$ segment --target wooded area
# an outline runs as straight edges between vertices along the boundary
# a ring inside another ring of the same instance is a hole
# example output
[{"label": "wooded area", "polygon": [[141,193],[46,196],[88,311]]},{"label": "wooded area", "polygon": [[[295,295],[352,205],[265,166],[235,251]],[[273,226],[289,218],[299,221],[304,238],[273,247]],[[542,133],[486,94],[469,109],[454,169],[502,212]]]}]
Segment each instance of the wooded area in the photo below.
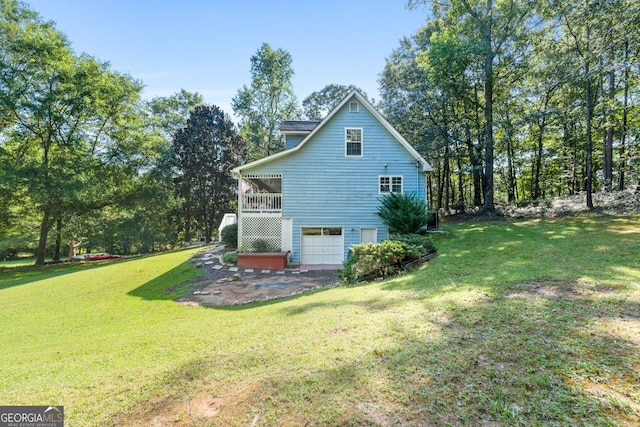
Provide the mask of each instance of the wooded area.
[{"label": "wooded area", "polygon": [[[141,100],[142,82],[89,55],[75,53],[66,37],[34,11],[16,0],[0,0],[0,258],[11,258],[22,252],[36,254],[37,264],[71,255],[82,241],[84,250],[102,250],[125,254],[150,252],[182,245],[185,240],[209,239],[225,211],[234,211],[236,185],[229,172],[231,167],[284,149],[277,127],[281,119],[321,119],[353,86],[331,84],[305,97],[300,108],[291,83],[293,72],[291,54],[264,43],[250,60],[252,82],[239,89],[232,105],[240,123],[236,127],[217,106],[206,106],[201,95],[180,90],[170,97]],[[429,20],[389,54],[380,78],[380,99],[376,105],[388,119],[436,168],[430,177],[431,208],[450,212],[473,209],[492,214],[497,204],[518,203],[584,192],[586,206],[593,207],[592,192],[631,189],[640,186],[639,105],[640,4],[632,0],[538,0],[453,0],[437,2],[412,0],[408,5],[425,13]],[[188,178],[198,175],[206,180],[195,182]]]},{"label": "wooded area", "polygon": [[413,8],[428,7],[432,18],[411,37],[404,39],[389,57],[380,81],[383,110],[392,123],[423,153],[437,170],[432,177],[432,206],[438,209],[460,211],[478,206],[487,213],[493,211],[496,202],[518,203],[584,192],[586,205],[593,208],[592,191],[622,190],[639,184],[638,109],[638,57],[640,18],[640,5],[633,0],[535,1],[511,0],[453,0],[442,2],[417,0],[409,2]]}]

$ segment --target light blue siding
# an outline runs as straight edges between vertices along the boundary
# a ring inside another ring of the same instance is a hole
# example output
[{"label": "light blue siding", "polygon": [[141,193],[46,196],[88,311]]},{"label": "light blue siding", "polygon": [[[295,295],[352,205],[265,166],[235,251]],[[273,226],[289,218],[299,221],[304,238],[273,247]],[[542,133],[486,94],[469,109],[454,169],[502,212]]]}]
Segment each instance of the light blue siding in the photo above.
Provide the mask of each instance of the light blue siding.
[{"label": "light blue siding", "polygon": [[298,134],[290,134],[292,135],[287,135],[285,141],[285,149],[289,149],[294,147],[303,140],[306,135]]},{"label": "light blue siding", "polygon": [[[417,193],[420,197],[425,198],[425,179],[422,167],[415,159],[366,108],[361,107],[358,112],[349,112],[349,104],[345,103],[343,107],[308,140],[298,151],[243,171],[248,174],[282,174],[282,217],[293,219],[293,242],[292,261],[299,264],[301,252],[301,227],[332,226],[343,227],[345,248],[344,252],[345,260],[351,245],[360,243],[360,228],[377,228],[379,242],[387,238],[387,228],[376,213],[380,202],[378,180],[380,175],[403,176],[403,193]],[[345,157],[345,128],[363,128],[363,157]]]}]

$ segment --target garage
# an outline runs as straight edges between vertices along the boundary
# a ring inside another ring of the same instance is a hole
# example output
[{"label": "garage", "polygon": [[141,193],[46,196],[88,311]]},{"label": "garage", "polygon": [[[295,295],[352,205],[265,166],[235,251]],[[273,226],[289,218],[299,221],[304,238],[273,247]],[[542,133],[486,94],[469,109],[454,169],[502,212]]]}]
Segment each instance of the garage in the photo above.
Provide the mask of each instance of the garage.
[{"label": "garage", "polygon": [[302,227],[302,235],[301,264],[331,264],[333,265],[342,263],[344,259],[344,236],[342,227]]}]

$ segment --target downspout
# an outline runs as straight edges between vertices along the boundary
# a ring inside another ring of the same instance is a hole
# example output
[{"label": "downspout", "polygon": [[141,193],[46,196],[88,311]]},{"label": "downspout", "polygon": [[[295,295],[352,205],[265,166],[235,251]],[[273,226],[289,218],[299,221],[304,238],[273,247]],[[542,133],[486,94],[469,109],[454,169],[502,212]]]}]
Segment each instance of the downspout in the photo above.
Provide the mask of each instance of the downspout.
[{"label": "downspout", "polygon": [[242,183],[243,181],[241,172],[239,172],[237,176],[238,178],[238,193],[237,198],[238,213],[237,217],[238,229],[236,247],[238,251],[240,250],[242,238],[242,227],[243,219],[241,214],[242,210],[242,201],[243,197],[242,192]]},{"label": "downspout", "polygon": [[[416,160],[416,194],[419,195],[420,191],[420,164],[419,160]],[[425,193],[425,197],[426,199],[426,195]]]}]

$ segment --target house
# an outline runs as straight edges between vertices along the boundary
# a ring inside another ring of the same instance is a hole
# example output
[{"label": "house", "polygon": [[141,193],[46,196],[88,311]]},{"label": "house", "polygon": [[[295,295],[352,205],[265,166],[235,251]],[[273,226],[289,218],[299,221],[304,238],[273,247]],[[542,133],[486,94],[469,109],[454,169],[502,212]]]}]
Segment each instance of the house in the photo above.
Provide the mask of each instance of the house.
[{"label": "house", "polygon": [[381,196],[391,192],[416,193],[422,198],[426,198],[426,173],[432,169],[425,159],[413,148],[359,92],[353,91],[320,122],[283,122],[281,126],[286,150],[233,169],[234,174],[238,179],[238,243],[240,249],[250,248],[254,241],[261,240],[290,254],[290,264],[339,265],[345,260],[352,245],[363,242],[380,242],[388,237],[388,229],[377,213]]}]

